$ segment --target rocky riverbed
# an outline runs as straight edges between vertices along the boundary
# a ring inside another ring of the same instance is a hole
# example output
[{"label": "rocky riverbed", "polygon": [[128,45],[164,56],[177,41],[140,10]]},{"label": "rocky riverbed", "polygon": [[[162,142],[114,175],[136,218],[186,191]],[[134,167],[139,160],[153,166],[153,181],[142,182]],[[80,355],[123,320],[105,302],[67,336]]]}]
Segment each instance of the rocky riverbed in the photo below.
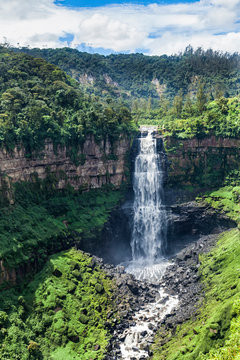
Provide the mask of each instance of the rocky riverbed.
[{"label": "rocky riverbed", "polygon": [[[115,280],[119,289],[119,309],[122,309],[122,321],[112,329],[112,337],[105,360],[141,360],[148,359],[152,356],[151,346],[153,343],[156,332],[160,327],[162,334],[182,323],[194,315],[197,309],[197,305],[204,295],[202,286],[198,270],[200,266],[199,259],[199,253],[208,252],[215,243],[218,236],[217,234],[201,236],[198,241],[194,242],[178,253],[166,269],[164,274],[157,284],[152,284],[146,281],[138,281],[132,274],[127,274],[122,266],[115,267],[111,265],[101,265],[111,278]],[[163,336],[162,344],[164,344],[168,338]]]}]

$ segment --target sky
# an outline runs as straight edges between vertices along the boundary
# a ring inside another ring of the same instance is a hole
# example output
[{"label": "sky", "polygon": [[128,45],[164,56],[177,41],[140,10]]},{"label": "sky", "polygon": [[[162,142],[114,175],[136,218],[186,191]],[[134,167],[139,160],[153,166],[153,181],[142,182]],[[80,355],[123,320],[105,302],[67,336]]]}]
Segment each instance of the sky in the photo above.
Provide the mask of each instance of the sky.
[{"label": "sky", "polygon": [[48,47],[59,48],[66,46],[93,53],[97,52],[106,55],[112,53],[134,53],[138,52],[150,55],[175,54],[185,49],[189,44],[195,48],[200,47],[229,52],[240,52],[240,0],[200,0],[196,1],[188,0],[138,0],[114,0],[20,0],[0,0],[0,43],[8,43],[14,46],[24,46],[44,48]]}]

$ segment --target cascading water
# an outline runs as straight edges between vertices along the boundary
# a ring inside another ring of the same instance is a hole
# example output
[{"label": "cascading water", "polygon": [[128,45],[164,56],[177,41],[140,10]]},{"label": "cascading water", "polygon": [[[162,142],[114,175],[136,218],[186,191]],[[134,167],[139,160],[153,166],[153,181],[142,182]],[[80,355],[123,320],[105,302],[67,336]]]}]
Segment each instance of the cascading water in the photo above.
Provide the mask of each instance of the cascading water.
[{"label": "cascading water", "polygon": [[132,238],[131,244],[133,260],[146,259],[153,262],[158,257],[163,255],[166,237],[167,221],[165,208],[163,205],[163,172],[161,168],[160,158],[157,152],[156,140],[153,136],[154,128],[149,128],[146,137],[141,136],[140,141],[140,151],[135,160],[135,167],[133,183],[134,195],[134,220]]},{"label": "cascading water", "polygon": [[135,166],[133,178],[134,202],[133,208],[134,212],[133,227],[131,243],[132,253],[132,261],[128,266],[126,270],[134,275],[139,279],[144,279],[152,281],[155,279],[157,281],[167,266],[167,262],[164,259],[164,249],[166,244],[167,218],[166,211],[163,202],[163,173],[160,158],[157,152],[157,146],[156,139],[153,135],[156,129],[152,127],[141,128],[141,138],[139,138],[139,153],[135,160]]}]

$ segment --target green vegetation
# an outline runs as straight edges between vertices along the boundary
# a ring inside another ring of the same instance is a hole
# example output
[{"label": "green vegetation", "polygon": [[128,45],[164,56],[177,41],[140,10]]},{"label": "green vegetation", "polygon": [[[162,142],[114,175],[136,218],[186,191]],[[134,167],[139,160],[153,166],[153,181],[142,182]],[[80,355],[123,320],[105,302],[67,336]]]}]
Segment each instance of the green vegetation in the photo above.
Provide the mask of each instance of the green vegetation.
[{"label": "green vegetation", "polygon": [[[0,311],[0,358],[4,360],[39,360],[102,359],[109,341],[111,324],[119,320],[115,298],[115,286],[89,257],[74,249],[52,256],[49,262],[49,256],[72,247],[86,248],[89,241],[92,248],[100,247],[102,229],[108,218],[111,211],[122,199],[124,188],[117,190],[112,186],[106,186],[86,192],[86,185],[76,191],[70,185],[61,190],[57,188],[58,179],[56,174],[50,173],[46,166],[46,180],[41,180],[33,173],[31,182],[21,182],[13,184],[4,173],[0,173],[0,248],[1,276]],[[26,157],[40,156],[46,140],[51,140],[57,153],[58,146],[65,146],[73,162],[83,164],[86,156],[80,151],[87,136],[94,136],[96,142],[108,139],[112,145],[122,134],[131,135],[136,129],[129,110],[123,103],[116,103],[109,98],[101,101],[94,96],[79,89],[79,84],[58,68],[42,59],[37,59],[22,53],[17,53],[1,45],[0,50],[0,147],[10,153],[15,148],[25,148]],[[117,159],[113,152],[108,158]],[[12,284],[16,287],[7,290]],[[65,173],[59,175],[66,179]],[[106,157],[103,151],[102,158]]]},{"label": "green vegetation", "polygon": [[[161,328],[156,338],[156,342],[154,348],[155,353],[153,357],[154,360],[204,360],[216,359],[219,360],[227,360],[238,359],[240,348],[239,335],[240,309],[239,305],[240,283],[239,279],[240,247],[240,231],[236,229],[228,232],[221,236],[217,245],[209,254],[200,256],[201,266],[200,271],[205,288],[205,296],[200,308],[196,314],[188,321],[178,327],[175,333],[161,333]],[[166,344],[161,346],[160,343],[164,338],[167,339]]]},{"label": "green vegetation", "polygon": [[1,340],[0,351],[0,359],[5,360],[31,360],[35,359],[48,360],[77,360],[102,359],[110,336],[109,329],[114,320],[118,320],[117,308],[114,302],[115,295],[114,284],[94,263],[91,258],[76,250],[71,250],[52,256],[42,271],[35,276],[34,280],[23,289],[12,289],[1,292],[0,297],[0,336]]},{"label": "green vegetation", "polygon": [[133,112],[133,118],[141,124],[149,124],[158,125],[161,134],[165,136],[169,136],[181,139],[190,139],[195,137],[199,139],[207,136],[214,135],[218,137],[224,137],[239,138],[240,134],[240,102],[238,97],[226,99],[227,98],[222,97],[214,101],[205,102],[204,106],[198,104],[198,100],[187,97],[183,100],[182,111],[176,109],[174,105],[165,109],[161,106],[147,112],[142,111],[141,109],[137,112]]},{"label": "green vegetation", "polygon": [[134,106],[134,100],[142,99],[135,104],[141,107],[147,107],[149,98],[153,106],[157,105],[160,97],[163,104],[164,100],[162,95],[169,99],[173,99],[178,93],[181,88],[184,94],[188,93],[195,95],[198,82],[205,82],[208,93],[216,98],[222,95],[229,96],[233,96],[237,94],[239,89],[239,56],[237,53],[233,54],[223,53],[211,50],[204,51],[201,47],[195,51],[189,46],[184,52],[177,55],[167,56],[146,56],[141,54],[117,55],[102,56],[97,54],[89,54],[68,48],[58,49],[31,49],[25,48],[13,50],[18,51],[23,51],[36,57],[41,57],[49,62],[58,66],[74,78],[81,81],[82,86],[89,92],[102,97],[109,97],[122,98]]},{"label": "green vegetation", "polygon": [[240,224],[240,171],[236,170],[232,170],[226,177],[224,183],[225,186],[215,191],[209,192],[205,195],[201,197],[196,198],[197,201],[202,202],[208,205],[212,208],[217,210],[217,212],[222,213],[236,222]]},{"label": "green vegetation", "polygon": [[202,199],[213,208],[229,217],[235,221],[239,222],[240,224],[240,186],[227,186],[211,193],[201,198],[201,202],[203,200]]},{"label": "green vegetation", "polygon": [[233,98],[229,99],[221,98],[220,99],[207,103],[200,116],[196,110],[195,116],[184,117],[186,119],[176,119],[172,122],[171,119],[167,119],[160,124],[163,129],[162,131],[165,136],[173,136],[182,139],[192,138],[195,137],[200,138],[211,135],[215,135],[218,137],[226,137],[239,138],[240,134],[240,116],[239,118],[240,110],[240,105],[239,98]]},{"label": "green vegetation", "polygon": [[131,133],[135,128],[132,122],[129,110],[122,104],[117,104],[110,100],[106,102],[97,100],[95,96],[88,95],[79,89],[78,83],[57,67],[48,63],[44,60],[21,53],[16,53],[0,45],[0,145],[11,151],[14,147],[24,145],[28,156],[35,150],[41,150],[44,146],[44,141],[49,138],[55,145],[65,145],[79,149],[87,135],[94,135],[97,141],[107,138],[112,142],[118,138],[121,133]]},{"label": "green vegetation", "polygon": [[45,181],[37,180],[32,183],[15,183],[15,204],[2,207],[0,215],[0,258],[5,266],[9,268],[15,268],[25,264],[32,264],[33,269],[36,262],[40,268],[46,261],[48,254],[54,253],[70,247],[74,245],[83,246],[86,239],[92,239],[92,242],[98,243],[101,231],[113,207],[119,202],[123,195],[123,191],[117,190],[110,186],[100,189],[93,189],[88,192],[74,191],[71,187],[61,191],[54,189],[54,183],[48,177]]}]

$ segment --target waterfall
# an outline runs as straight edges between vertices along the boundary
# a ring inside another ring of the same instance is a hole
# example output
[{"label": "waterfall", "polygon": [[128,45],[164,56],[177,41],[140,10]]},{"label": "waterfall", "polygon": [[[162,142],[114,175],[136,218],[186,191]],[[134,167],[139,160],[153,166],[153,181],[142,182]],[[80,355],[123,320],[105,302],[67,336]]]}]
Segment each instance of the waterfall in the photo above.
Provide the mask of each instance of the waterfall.
[{"label": "waterfall", "polygon": [[[157,146],[156,139],[153,135],[155,128],[144,128],[141,135],[139,147],[139,153],[135,160],[135,166],[133,179],[134,201],[133,210],[134,208],[134,215],[132,237],[131,243],[133,260],[145,259],[152,263],[158,258],[163,256],[166,239],[167,222],[166,211],[163,202],[163,171],[161,165],[160,157],[157,153]],[[147,132],[147,136],[143,135]]]},{"label": "waterfall", "polygon": [[133,183],[134,197],[133,210],[134,214],[133,219],[133,225],[131,241],[132,255],[132,260],[126,265],[126,271],[132,274],[139,280],[146,280],[154,283],[158,283],[168,264],[167,260],[164,257],[166,243],[167,223],[167,213],[164,205],[163,178],[163,173],[160,156],[157,152],[157,141],[154,135],[156,127],[141,127],[141,136],[139,139],[139,152],[135,160],[135,167],[133,177]]}]

